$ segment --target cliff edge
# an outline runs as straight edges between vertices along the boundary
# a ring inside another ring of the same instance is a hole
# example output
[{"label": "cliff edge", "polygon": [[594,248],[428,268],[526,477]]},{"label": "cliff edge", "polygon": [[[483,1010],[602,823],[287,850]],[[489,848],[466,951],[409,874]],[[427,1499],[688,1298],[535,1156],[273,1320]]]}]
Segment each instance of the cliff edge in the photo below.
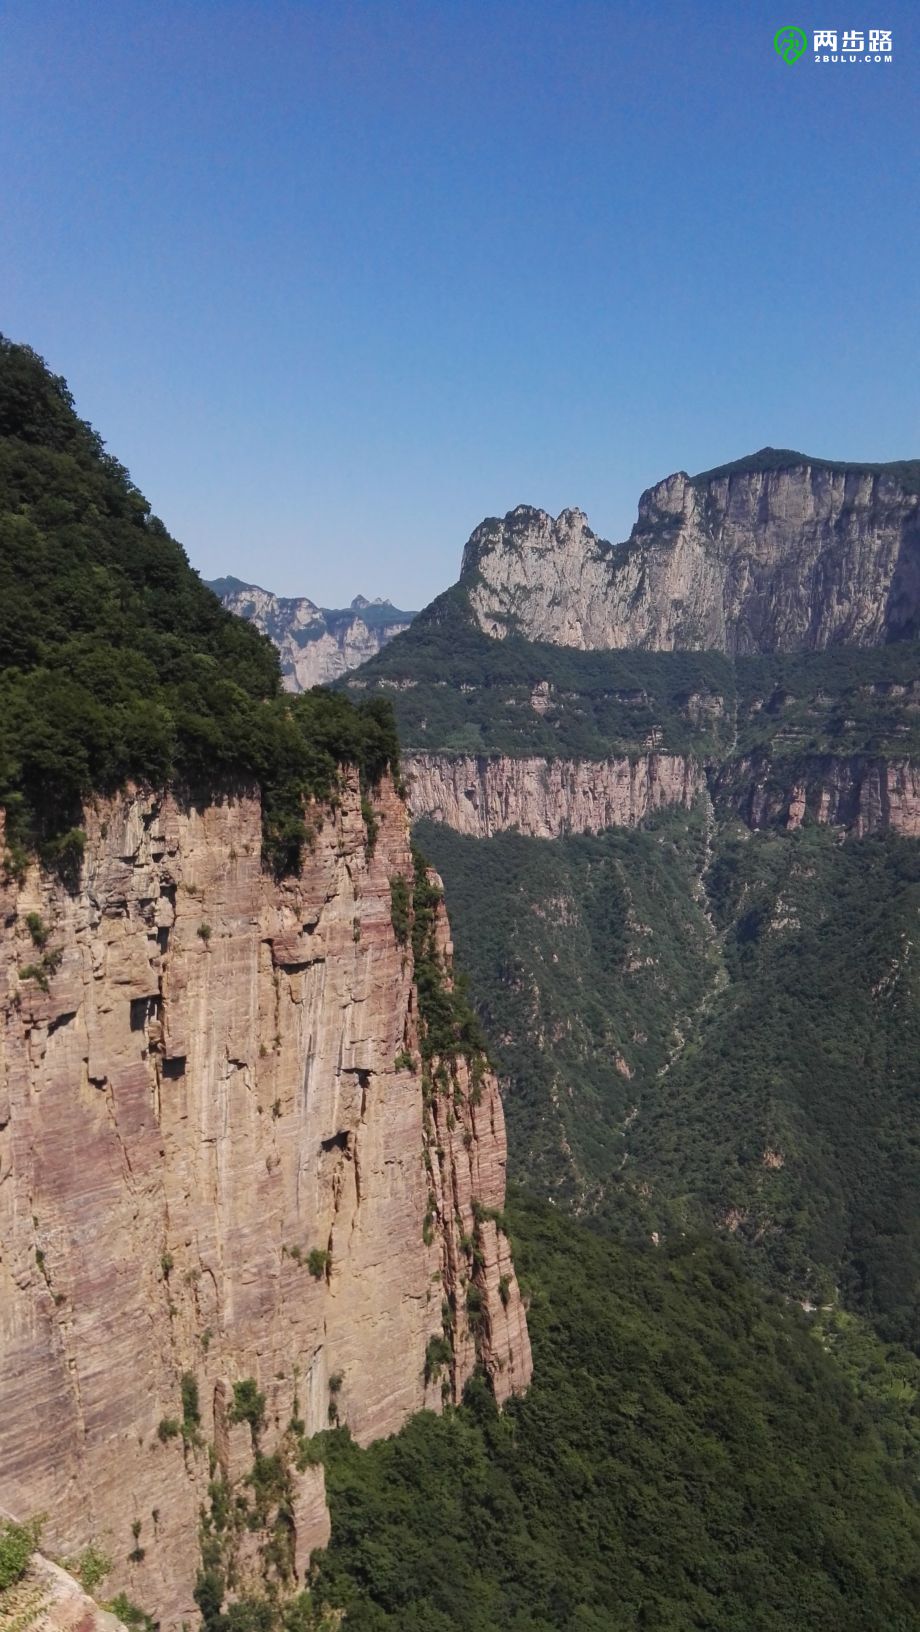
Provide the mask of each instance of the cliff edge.
[{"label": "cliff edge", "polygon": [[[406,807],[388,777],[371,802],[347,771],[335,800],[310,808],[312,834],[299,873],[278,883],[262,867],[261,803],[251,792],[198,805],[138,787],[86,806],[83,866],[71,892],[34,863],[0,885],[0,1387],[5,1405],[0,1430],[5,1502],[17,1513],[46,1513],[46,1541],[63,1557],[95,1541],[115,1562],[105,1592],[122,1589],[170,1627],[195,1614],[192,1593],[206,1542],[215,1540],[228,1592],[303,1579],[311,1549],[329,1538],[322,1465],[310,1449],[315,1432],[342,1423],[362,1442],[394,1432],[414,1410],[458,1400],[475,1366],[483,1367],[499,1400],[526,1386],[531,1372],[526,1322],[501,1221],[507,1152],[496,1079],[476,1050],[434,1052],[415,975],[413,875]],[[451,991],[449,932],[435,879],[425,876],[431,923],[425,977]],[[229,1527],[219,1519],[224,1496],[238,1517]]]}]

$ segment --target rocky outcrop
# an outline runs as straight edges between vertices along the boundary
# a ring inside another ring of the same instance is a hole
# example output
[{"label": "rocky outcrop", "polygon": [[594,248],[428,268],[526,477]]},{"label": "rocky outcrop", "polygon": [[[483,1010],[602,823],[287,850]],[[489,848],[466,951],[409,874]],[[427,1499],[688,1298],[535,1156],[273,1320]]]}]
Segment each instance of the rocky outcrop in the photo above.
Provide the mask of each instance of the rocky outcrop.
[{"label": "rocky outcrop", "polygon": [[735,759],[713,774],[713,797],[720,810],[734,812],[753,828],[778,827],[794,830],[807,821],[837,826],[858,837],[887,831],[920,838],[920,765],[906,759],[886,759],[863,756],[840,757],[813,755],[786,759],[757,756]]},{"label": "rocky outcrop", "polygon": [[375,655],[390,640],[409,626],[415,614],[394,608],[388,601],[357,596],[346,610],[321,609],[305,597],[282,597],[229,576],[209,583],[229,610],[251,622],[273,641],[279,652],[284,686],[290,692],[302,692],[314,686],[329,684]]},{"label": "rocky outcrop", "polygon": [[474,756],[412,755],[405,760],[412,817],[441,821],[463,834],[483,838],[512,828],[527,836],[554,838],[573,833],[597,833],[608,827],[637,825],[648,816],[668,806],[690,807],[706,787],[702,766],[691,757],[652,753],[632,759],[618,758],[602,761]]},{"label": "rocky outcrop", "polygon": [[461,580],[481,629],[496,639],[515,632],[530,639],[583,648],[716,649],[735,654],[822,648],[841,643],[872,645],[917,632],[920,622],[920,485],[900,467],[836,467],[798,455],[778,455],[772,469],[769,449],[751,460],[695,479],[678,472],[643,494],[630,541],[616,547],[594,536],[580,510],[566,510],[557,518],[522,505],[501,520],[484,521],[465,547]]},{"label": "rocky outcrop", "polygon": [[[72,894],[35,867],[0,888],[0,1389],[0,1453],[5,1501],[18,1513],[46,1512],[45,1539],[63,1557],[95,1540],[115,1562],[105,1591],[123,1589],[170,1627],[192,1617],[200,1514],[212,1480],[223,1478],[247,1502],[254,1451],[280,1454],[290,1481],[283,1539],[299,1569],[328,1535],[322,1468],[298,1452],[313,1433],[338,1419],[363,1443],[396,1430],[415,1409],[457,1399],[479,1355],[500,1400],[526,1384],[531,1367],[525,1320],[499,1215],[504,1193],[505,1133],[495,1077],[462,1061],[444,1065],[450,1111],[420,1070],[412,948],[394,933],[390,880],[411,876],[407,810],[388,781],[374,801],[375,839],[369,840],[356,776],[346,775],[336,804],[313,812],[313,839],[299,876],[277,883],[262,871],[259,800],[246,794],[203,806],[136,789],[85,811],[86,849],[79,888]],[[239,1583],[272,1568],[245,1526],[233,1568]]]},{"label": "rocky outcrop", "polygon": [[0,1593],[0,1627],[5,1632],[126,1632],[126,1628],[116,1615],[100,1606],[68,1571],[39,1552],[34,1551],[23,1576]]},{"label": "rocky outcrop", "polygon": [[510,829],[538,839],[599,832],[611,827],[634,827],[665,808],[691,808],[708,788],[721,815],[734,814],[754,829],[777,827],[793,830],[808,820],[839,827],[855,837],[887,831],[920,838],[920,765],[911,760],[856,756],[807,755],[771,758],[766,755],[743,756],[706,766],[691,756],[655,754],[603,761],[417,754],[405,760],[412,817],[440,821],[466,836],[485,838]]}]

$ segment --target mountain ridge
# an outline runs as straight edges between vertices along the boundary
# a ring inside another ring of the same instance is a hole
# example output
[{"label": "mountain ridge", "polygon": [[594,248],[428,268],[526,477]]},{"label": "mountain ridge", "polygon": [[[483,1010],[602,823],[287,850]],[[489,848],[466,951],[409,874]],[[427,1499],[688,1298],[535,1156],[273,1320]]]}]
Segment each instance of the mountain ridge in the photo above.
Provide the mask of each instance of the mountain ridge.
[{"label": "mountain ridge", "polygon": [[207,586],[218,596],[224,608],[252,624],[272,641],[279,653],[283,685],[287,691],[300,692],[330,683],[377,654],[390,639],[409,627],[417,613],[400,609],[387,600],[356,595],[348,608],[322,608],[305,596],[283,596],[230,575],[207,582]]},{"label": "mountain ridge", "polygon": [[693,477],[677,471],[645,491],[639,499],[637,520],[627,541],[616,545],[594,534],[583,511],[571,506],[554,517],[527,504],[478,525],[463,551],[459,585],[481,629],[494,640],[512,635],[587,650],[721,650],[733,655],[820,649],[839,644],[872,645],[916,635],[920,620],[920,461],[871,466],[809,460],[788,450],[767,450]]}]

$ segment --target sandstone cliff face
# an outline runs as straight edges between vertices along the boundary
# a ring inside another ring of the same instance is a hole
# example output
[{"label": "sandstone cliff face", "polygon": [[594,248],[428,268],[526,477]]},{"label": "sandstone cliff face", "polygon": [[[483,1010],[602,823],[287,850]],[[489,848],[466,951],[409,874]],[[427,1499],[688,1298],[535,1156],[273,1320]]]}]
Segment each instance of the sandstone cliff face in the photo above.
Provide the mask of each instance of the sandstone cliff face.
[{"label": "sandstone cliff face", "polygon": [[[294,1444],[338,1418],[363,1442],[396,1430],[413,1410],[458,1397],[479,1353],[501,1399],[526,1385],[531,1367],[526,1325],[506,1242],[493,1219],[504,1198],[505,1134],[495,1078],[454,1067],[448,1106],[422,1089],[412,954],[394,935],[389,880],[411,875],[406,808],[387,782],[376,799],[377,843],[369,846],[356,778],[347,776],[335,807],[315,811],[315,838],[300,876],[277,885],[260,870],[260,804],[246,795],[197,809],[139,790],[87,809],[83,880],[73,896],[36,869],[0,887],[0,1364],[0,1454],[5,1502],[19,1515],[47,1512],[46,1541],[58,1555],[76,1554],[92,1537],[116,1560],[106,1593],[122,1588],[170,1627],[193,1616],[199,1516],[212,1470],[244,1494],[256,1443],[247,1421],[234,1421],[234,1384],[251,1378],[266,1399],[259,1449],[284,1452],[290,1464],[292,1518],[286,1540],[299,1574],[329,1532],[321,1466],[294,1467]],[[234,1564],[237,1584],[269,1567],[247,1533]],[[201,1421],[178,1434],[183,1374],[196,1384]],[[450,1361],[426,1366],[430,1340],[447,1336]]]},{"label": "sandstone cliff face", "polygon": [[836,643],[870,645],[917,632],[920,609],[920,496],[894,474],[835,470],[803,460],[799,466],[692,478],[678,472],[642,495],[637,523],[628,543],[614,547],[593,535],[579,510],[566,510],[556,519],[523,505],[500,521],[487,521],[473,534],[465,550],[461,577],[481,628],[496,639],[514,630],[530,639],[583,648],[716,649],[738,654],[826,647]]},{"label": "sandstone cliff face", "polygon": [[813,755],[788,761],[741,757],[717,771],[713,777],[713,796],[719,808],[735,812],[752,828],[783,827],[793,831],[807,820],[843,828],[855,837],[890,831],[909,837],[920,837],[920,765],[907,759],[889,760],[864,756],[840,757]]},{"label": "sandstone cliff face", "polygon": [[773,759],[747,756],[708,766],[691,756],[651,755],[602,761],[472,756],[413,755],[405,759],[412,816],[443,822],[461,834],[482,839],[513,828],[526,836],[552,839],[570,834],[597,833],[609,827],[633,827],[667,807],[688,809],[710,793],[719,813],[736,815],[752,828],[783,827],[793,830],[807,820],[836,826],[857,837],[887,831],[920,838],[920,765],[908,759],[809,755]]},{"label": "sandstone cliff face", "polygon": [[284,688],[294,693],[309,690],[312,686],[329,684],[375,655],[389,640],[409,626],[415,613],[399,611],[388,602],[357,596],[347,610],[335,611],[318,607],[305,597],[284,598],[230,577],[210,584],[229,610],[255,624],[279,649]]},{"label": "sandstone cliff face", "polygon": [[631,760],[626,757],[601,761],[471,756],[413,755],[406,760],[410,805],[414,819],[429,817],[473,837],[487,837],[513,827],[526,836],[554,838],[573,833],[596,833],[613,826],[634,826],[653,813],[668,806],[691,807],[706,787],[702,765],[689,757],[653,753]]}]

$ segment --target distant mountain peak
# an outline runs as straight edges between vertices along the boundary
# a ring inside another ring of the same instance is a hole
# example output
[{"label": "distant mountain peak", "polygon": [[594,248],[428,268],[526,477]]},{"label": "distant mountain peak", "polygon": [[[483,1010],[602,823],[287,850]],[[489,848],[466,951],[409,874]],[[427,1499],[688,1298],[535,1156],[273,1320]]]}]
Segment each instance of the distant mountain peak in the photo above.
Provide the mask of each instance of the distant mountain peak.
[{"label": "distant mountain peak", "polygon": [[637,522],[626,544],[610,544],[593,533],[582,510],[571,506],[557,516],[520,504],[502,518],[488,517],[473,532],[463,552],[460,586],[481,629],[494,640],[512,636],[584,649],[709,650],[743,653],[817,649],[840,644],[872,646],[920,632],[920,584],[914,564],[920,527],[920,460],[868,465],[813,458],[794,450],[768,448],[692,477],[681,471],[668,476],[640,496]]},{"label": "distant mountain peak", "polygon": [[277,646],[285,688],[295,692],[330,683],[376,654],[391,638],[409,626],[416,612],[400,610],[381,596],[371,600],[359,593],[346,608],[321,608],[306,597],[283,597],[229,575],[208,583],[229,610],[251,622]]}]

